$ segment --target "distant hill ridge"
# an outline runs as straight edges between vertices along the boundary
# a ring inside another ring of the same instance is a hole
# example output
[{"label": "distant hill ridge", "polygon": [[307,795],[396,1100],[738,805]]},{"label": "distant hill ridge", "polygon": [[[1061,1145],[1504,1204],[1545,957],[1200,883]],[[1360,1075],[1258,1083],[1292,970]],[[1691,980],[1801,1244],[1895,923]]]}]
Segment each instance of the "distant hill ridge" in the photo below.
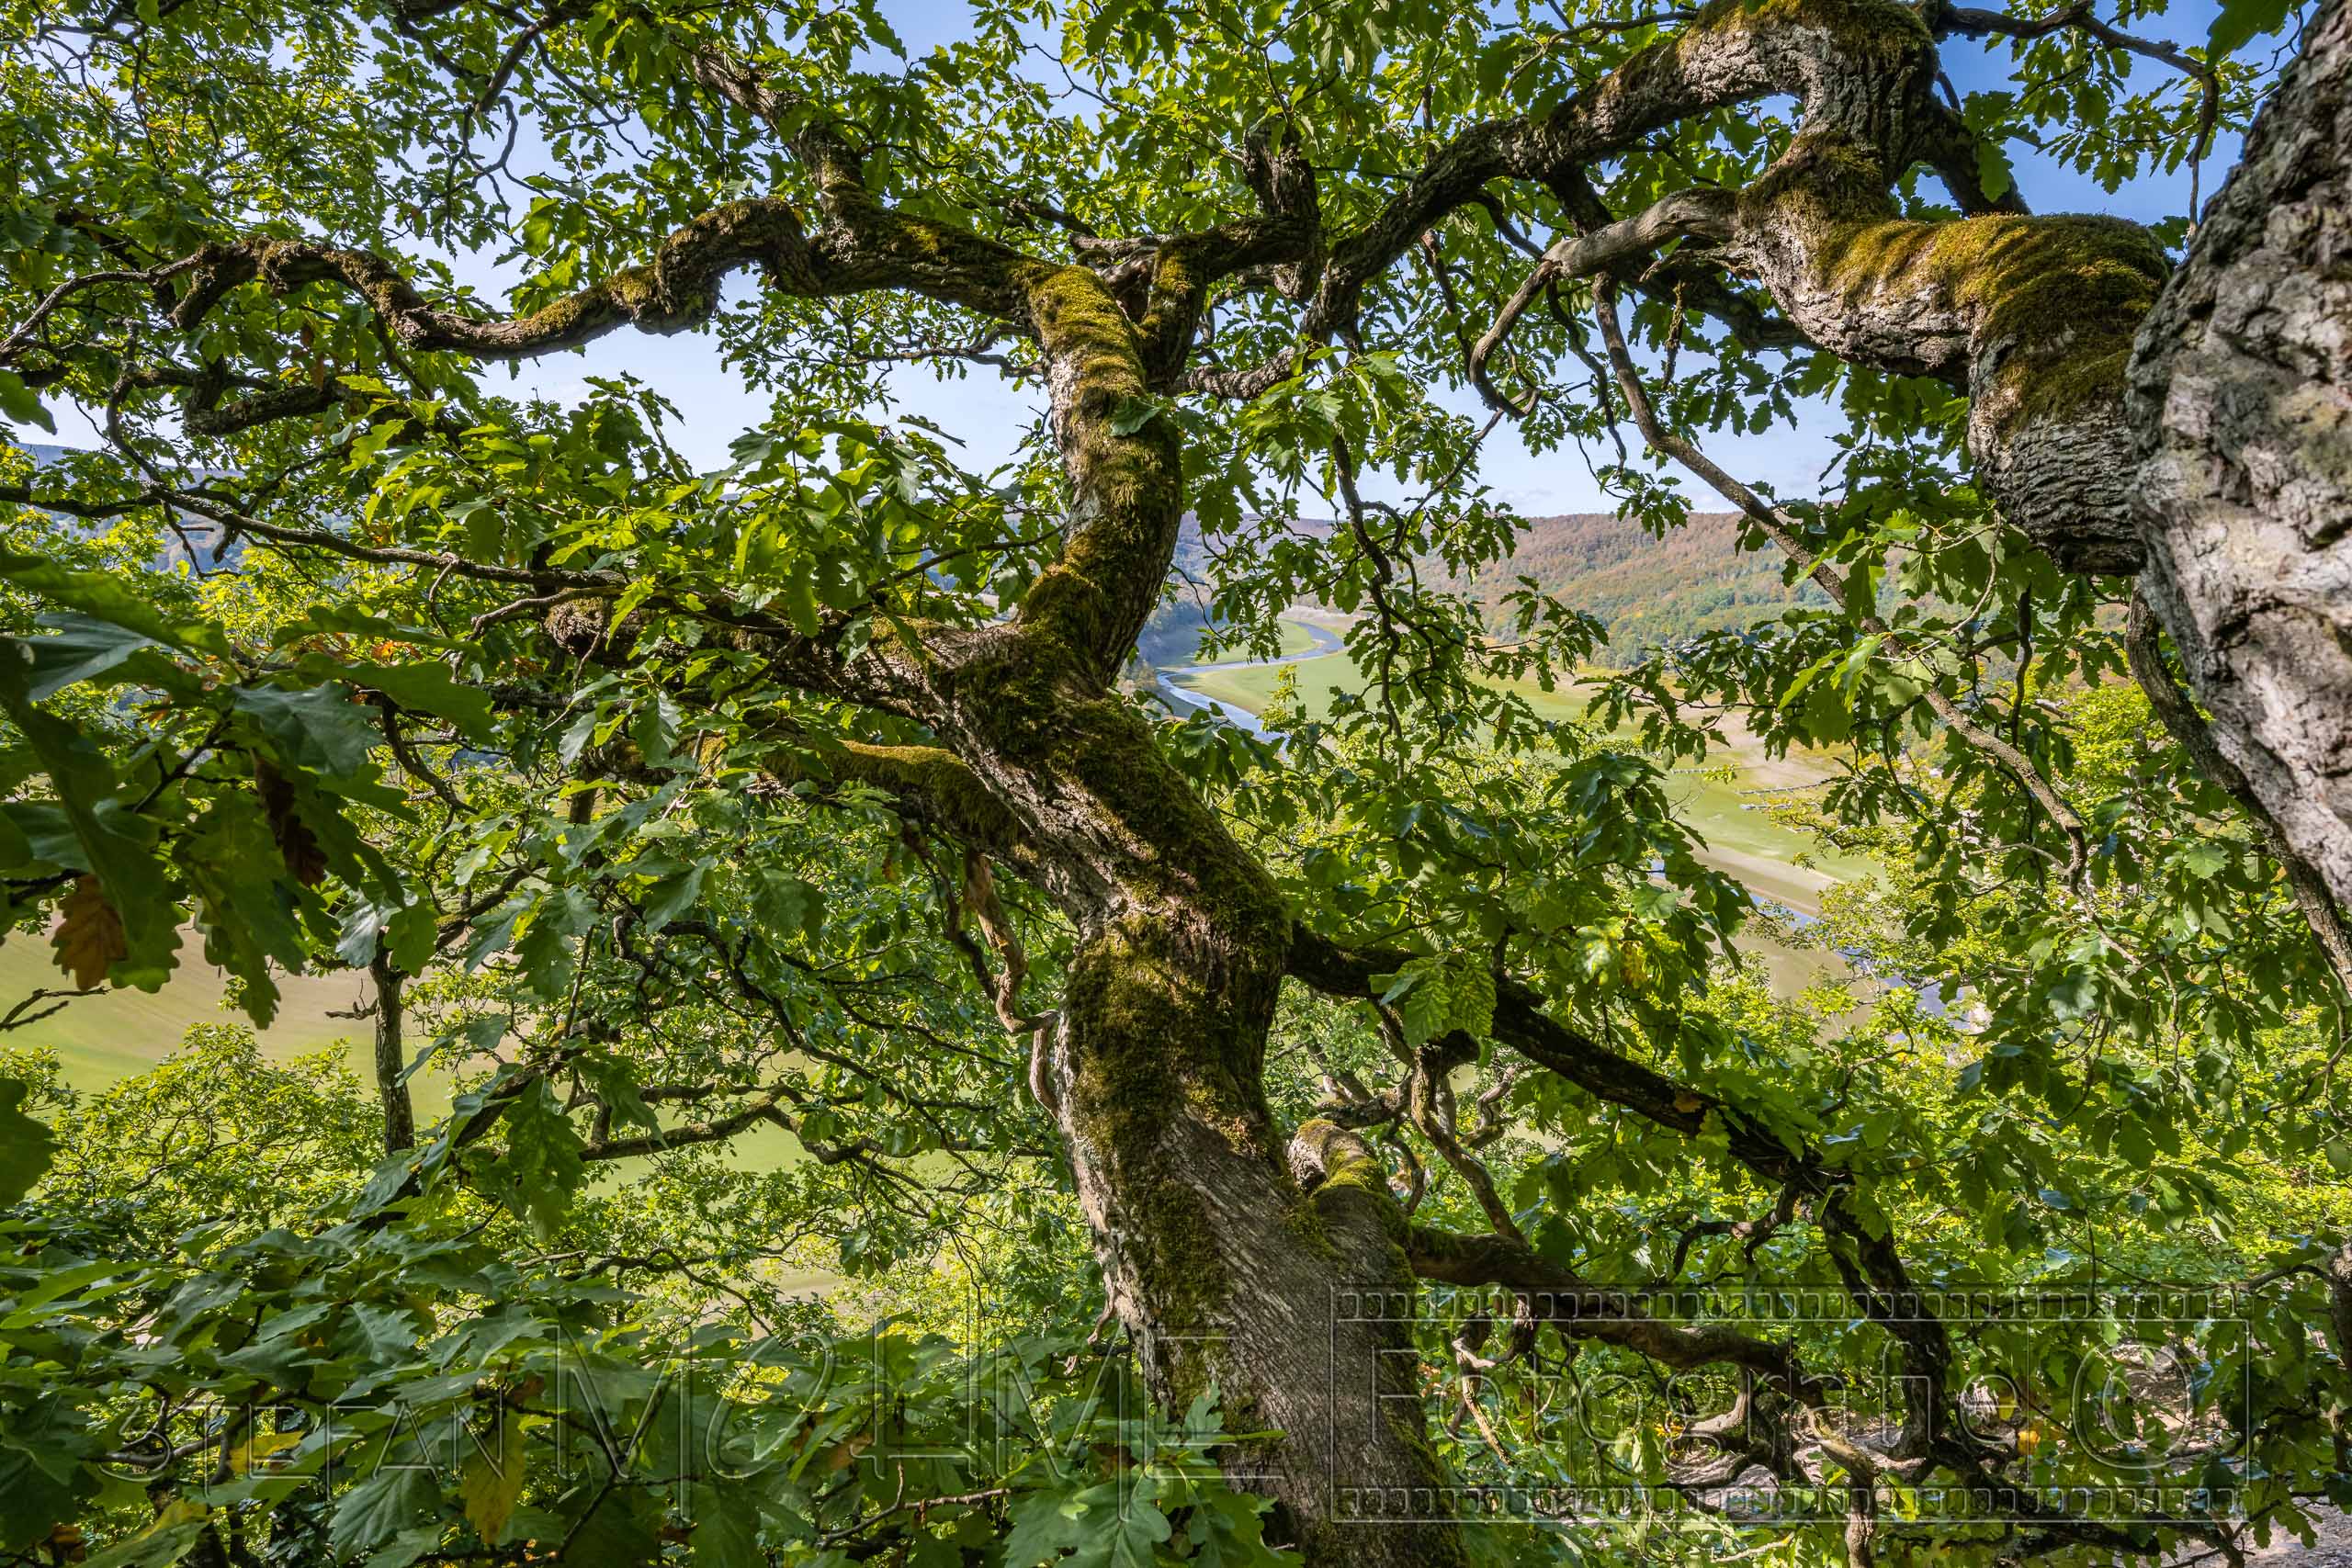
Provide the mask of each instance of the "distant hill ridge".
[{"label": "distant hill ridge", "polygon": [[[1442,586],[1480,598],[1498,626],[1504,618],[1503,600],[1526,575],[1566,604],[1598,618],[1609,633],[1601,661],[1630,664],[1646,649],[1707,632],[1748,626],[1798,604],[1826,605],[1826,597],[1808,582],[1792,587],[1781,579],[1785,561],[1777,551],[1744,552],[1738,547],[1739,518],[1734,513],[1699,513],[1660,539],[1636,523],[1607,513],[1577,513],[1526,519],[1512,556],[1470,579],[1441,578]],[[1163,605],[1141,641],[1146,661],[1163,666],[1186,664],[1198,645],[1204,617],[1189,593]],[[1188,517],[1176,556],[1179,570],[1192,576],[1205,569],[1201,536]],[[1306,520],[1291,525],[1295,531],[1322,537],[1337,525],[1325,520]]]},{"label": "distant hill ridge", "polygon": [[1607,662],[1629,663],[1645,649],[1706,632],[1747,626],[1796,604],[1826,605],[1826,598],[1810,582],[1791,586],[1781,578],[1786,561],[1777,551],[1744,552],[1738,547],[1739,518],[1735,513],[1693,513],[1684,525],[1657,538],[1636,522],[1604,513],[1578,513],[1528,519],[1512,556],[1469,581],[1453,580],[1448,585],[1475,593],[1498,613],[1503,598],[1527,575],[1568,606],[1594,615],[1609,630]]}]

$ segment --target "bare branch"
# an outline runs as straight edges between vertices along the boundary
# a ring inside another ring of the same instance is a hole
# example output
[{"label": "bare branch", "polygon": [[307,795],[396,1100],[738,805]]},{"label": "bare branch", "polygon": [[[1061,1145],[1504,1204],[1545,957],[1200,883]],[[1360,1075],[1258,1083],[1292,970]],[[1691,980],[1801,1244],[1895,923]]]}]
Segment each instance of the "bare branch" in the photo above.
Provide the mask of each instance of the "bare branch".
[{"label": "bare branch", "polygon": [[1565,235],[1553,243],[1473,349],[1469,360],[1470,377],[1489,406],[1521,419],[1533,412],[1532,397],[1524,407],[1505,398],[1489,383],[1486,365],[1534,298],[1552,281],[1611,271],[1643,258],[1670,239],[1695,236],[1720,239],[1729,236],[1736,197],[1728,191],[1692,189],[1669,194],[1638,215],[1589,233]]}]

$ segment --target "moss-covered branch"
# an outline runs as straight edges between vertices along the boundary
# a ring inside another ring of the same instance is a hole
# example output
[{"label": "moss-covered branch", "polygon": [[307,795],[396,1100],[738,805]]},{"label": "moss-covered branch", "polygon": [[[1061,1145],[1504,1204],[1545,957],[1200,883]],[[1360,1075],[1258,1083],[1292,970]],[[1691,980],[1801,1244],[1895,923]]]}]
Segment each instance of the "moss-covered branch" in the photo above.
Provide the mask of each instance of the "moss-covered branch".
[{"label": "moss-covered branch", "polygon": [[390,261],[365,250],[265,237],[214,243],[198,251],[171,316],[181,332],[194,331],[232,290],[255,281],[281,295],[311,283],[332,283],[357,296],[402,345],[497,360],[532,357],[574,348],[626,324],[662,333],[699,324],[716,306],[718,283],[731,270],[758,263],[787,288],[811,294],[824,291],[815,256],[791,204],[771,197],[727,204],[705,213],[668,237],[647,265],[623,270],[533,312],[501,319],[433,305]]},{"label": "moss-covered branch", "polygon": [[806,779],[830,784],[858,782],[894,795],[907,814],[945,830],[967,844],[990,852],[1012,853],[1020,846],[1020,825],[1002,803],[987,790],[972,769],[945,748],[925,745],[888,745],[846,740],[831,743],[810,764],[805,753],[779,754],[764,762],[763,772],[785,784]]},{"label": "moss-covered branch", "polygon": [[[1933,90],[1939,69],[1934,39],[1919,12],[1891,0],[1720,0],[1544,117],[1483,123],[1451,140],[1368,223],[1337,241],[1301,329],[1310,342],[1350,329],[1366,288],[1446,214],[1486,199],[1487,182],[1504,177],[1541,185],[1561,199],[1577,231],[1564,236],[1475,355],[1474,379],[1532,292],[1550,276],[1642,273],[1663,240],[1697,235],[1713,244],[1675,259],[1683,274],[1704,273],[1706,261],[1762,285],[1800,339],[1877,369],[1939,378],[1972,396],[1971,449],[2004,512],[2072,570],[2135,570],[2141,548],[2124,493],[2131,465],[2120,412],[2124,364],[2168,271],[2161,247],[2138,225],[2103,218],[2026,216],[2011,191],[1991,200],[1980,187],[1971,134]],[[1798,100],[1801,134],[1764,175],[1735,198],[1713,189],[1672,193],[1638,217],[1617,222],[1591,195],[1586,171],[1658,130],[1728,106],[1783,94]],[[1939,171],[1967,217],[1941,222],[1905,219],[1890,192],[1920,162]],[[1194,377],[1196,386],[1227,395],[1250,395],[1288,370],[1281,356],[1253,370]],[[1736,293],[1718,288],[1697,302],[1737,305]]]}]

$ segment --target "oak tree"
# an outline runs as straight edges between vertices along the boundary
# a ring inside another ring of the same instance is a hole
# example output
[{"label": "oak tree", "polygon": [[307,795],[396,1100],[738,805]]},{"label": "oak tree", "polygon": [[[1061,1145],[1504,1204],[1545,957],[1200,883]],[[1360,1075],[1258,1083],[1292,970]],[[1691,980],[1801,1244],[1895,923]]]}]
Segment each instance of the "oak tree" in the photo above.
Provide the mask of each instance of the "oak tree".
[{"label": "oak tree", "polygon": [[[1962,1416],[1979,1347],[1917,1303],[1983,1247],[2046,1258],[2082,1192],[2175,1220],[2224,1205],[2211,1168],[2339,1147],[2333,1083],[2352,895],[2352,7],[2233,5],[2186,43],[2142,6],[1977,9],[1938,0],[1710,0],[1707,6],[977,2],[951,42],[910,51],[872,4],[144,0],[8,7],[0,403],[20,430],[79,410],[101,444],[15,471],[5,886],[18,931],[57,931],[74,980],[153,988],[199,961],[228,969],[263,1022],[288,971],[371,973],[386,1159],[337,1236],[407,1235],[471,1192],[553,1235],[586,1170],[784,1126],[823,1169],[978,1200],[1016,1166],[1075,1194],[1104,1300],[1162,1416],[1209,1432],[1232,1484],[1273,1501],[1264,1538],[1323,1564],[1465,1562],[1486,1539],[1429,1505],[1475,1439],[1430,1419],[1411,1314],[1340,1311],[1439,1283],[1521,1292],[1489,1371],[1546,1340],[1743,1383],[1657,1470],[1693,1496],[1755,1468],[1841,1490],[1814,1544],[1862,1564],[1889,1551],[1883,1484],[2003,1488],[2010,1509],[1949,1549],[2128,1558],[2238,1539],[2222,1517],[2121,1527],[2045,1499]],[[1732,712],[1770,745],[1840,748],[1824,831],[1908,868],[1902,908],[1838,917],[1978,998],[1979,1025],[1880,1024],[1920,1079],[1770,1027],[1721,966],[1754,904],[1674,820],[1657,767],[1707,753]],[[1448,578],[1507,571],[1515,520],[1478,483],[1478,447],[1502,420],[1565,463],[1581,445],[1632,514],[1670,528],[1695,478],[1832,601],[1749,636],[1701,638],[1611,681],[1596,706],[1645,750],[1530,705],[1589,652],[1594,628],[1531,583],[1494,624]],[[1343,609],[1365,694],[1272,740],[1164,714],[1125,677],[1178,569],[1205,576],[1221,636],[1261,641],[1299,599]],[[631,378],[596,378],[568,404],[504,396],[497,370],[627,333],[707,333],[774,412],[700,473],[668,441],[681,412]],[[2327,1236],[2306,1237],[2257,1302],[2277,1398],[2233,1439],[2277,1518],[2325,1488]],[[1741,1323],[1671,1323],[1605,1286],[1682,1276],[1694,1254],[1719,1277],[1823,1282],[1904,1369],[1880,1427],[1842,1423],[1834,1349]],[[2244,131],[2241,162],[2182,223],[2035,213],[2004,148],[2026,142],[2111,185]],[[1718,464],[1706,438],[1835,403],[1843,467],[1821,498],[1775,498]],[[948,434],[892,412],[888,366],[1002,378],[1008,463],[969,473]],[[481,1067],[445,1119],[413,1112],[404,1002],[442,977],[496,998],[440,1047]],[[820,1529],[688,1534],[692,1551],[910,1550],[929,1509],[884,1491]],[[1036,1512],[1012,1556],[1259,1550],[1254,1525],[1056,1538]],[[433,1497],[379,1487],[334,1520],[337,1548],[442,1550]],[[1693,1214],[1668,1266],[1592,1196],[1614,1181],[1654,1231],[1685,1163],[1741,1218]],[[1939,51],[2007,40],[2008,87],[1958,96]],[[611,1488],[569,1505],[565,1561],[639,1504]],[[515,1499],[474,1485],[458,1513],[495,1557]],[[310,1305],[398,1289],[345,1258]],[[2130,672],[2146,725],[2095,705]],[[653,1551],[644,1515],[589,1553]]]}]

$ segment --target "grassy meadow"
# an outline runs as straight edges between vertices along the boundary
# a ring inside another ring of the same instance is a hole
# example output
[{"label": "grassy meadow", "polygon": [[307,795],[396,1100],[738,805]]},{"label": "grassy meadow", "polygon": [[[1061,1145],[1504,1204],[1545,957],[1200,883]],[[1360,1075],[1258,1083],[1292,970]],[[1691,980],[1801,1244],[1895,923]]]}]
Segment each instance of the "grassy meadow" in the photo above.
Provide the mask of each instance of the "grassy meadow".
[{"label": "grassy meadow", "polygon": [[[156,1064],[179,1047],[188,1028],[202,1021],[251,1025],[243,1012],[223,1005],[228,994],[223,975],[201,961],[199,936],[184,932],[183,967],[156,993],[115,989],[79,998],[45,1019],[0,1034],[0,1043],[12,1047],[49,1047],[58,1052],[66,1083],[79,1091],[96,1091]],[[373,1074],[372,1022],[333,1014],[352,1012],[370,1000],[369,986],[359,975],[348,972],[324,976],[279,976],[282,998],[278,1016],[270,1028],[254,1032],[264,1055],[282,1062],[340,1043],[352,1071],[369,1083]],[[69,983],[53,966],[51,950],[43,941],[19,934],[0,946],[0,1008],[41,988],[56,989]],[[721,1157],[741,1169],[778,1168],[797,1162],[802,1153],[797,1138],[780,1127],[761,1124],[729,1142]],[[411,1093],[421,1120],[430,1121],[445,1113],[452,1101],[450,1075],[430,1066],[411,1080]],[[624,1174],[641,1163],[631,1159],[615,1168]]]},{"label": "grassy meadow", "polygon": [[[47,1046],[58,1052],[68,1083],[78,1089],[97,1089],[158,1061],[178,1046],[190,1025],[209,1021],[246,1022],[243,1013],[225,1008],[226,976],[202,961],[199,936],[186,932],[180,967],[157,993],[114,989],[73,1000],[51,1016],[0,1034],[0,1042],[15,1047]],[[329,1016],[366,1006],[370,992],[363,976],[345,974],[327,976],[281,976],[283,998],[277,1021],[256,1036],[265,1055],[284,1061],[339,1041],[347,1042],[355,1071],[372,1072],[371,1027],[367,1021]],[[53,951],[44,938],[17,932],[0,944],[0,1007],[41,989],[70,988],[71,981],[55,967]]]}]

